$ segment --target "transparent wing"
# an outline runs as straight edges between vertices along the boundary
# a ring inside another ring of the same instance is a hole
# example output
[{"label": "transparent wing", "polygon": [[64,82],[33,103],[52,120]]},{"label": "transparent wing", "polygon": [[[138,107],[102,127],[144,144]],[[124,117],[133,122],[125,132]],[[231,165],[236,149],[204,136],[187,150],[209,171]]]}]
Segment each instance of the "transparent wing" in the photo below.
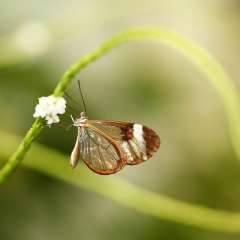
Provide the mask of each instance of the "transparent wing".
[{"label": "transparent wing", "polygon": [[125,122],[121,121],[103,120],[92,120],[91,123],[93,125],[105,132],[118,143],[120,149],[126,160],[127,164],[131,165],[138,164],[147,160],[153,156],[154,152],[156,152],[160,145],[160,139],[156,133],[151,129],[140,124]]},{"label": "transparent wing", "polygon": [[90,169],[97,173],[102,174],[111,174],[116,172],[123,168],[126,163],[125,162],[124,157],[117,145],[111,138],[107,136],[98,129],[93,128],[89,127],[87,128],[81,128],[80,139],[79,137],[80,145],[80,155],[82,159]]}]

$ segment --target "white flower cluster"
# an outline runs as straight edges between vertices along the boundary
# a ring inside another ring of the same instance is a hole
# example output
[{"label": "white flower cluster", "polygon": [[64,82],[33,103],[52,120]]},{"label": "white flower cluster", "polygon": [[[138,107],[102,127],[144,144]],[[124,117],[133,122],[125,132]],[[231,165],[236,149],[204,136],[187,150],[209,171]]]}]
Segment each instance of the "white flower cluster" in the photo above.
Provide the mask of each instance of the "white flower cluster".
[{"label": "white flower cluster", "polygon": [[50,125],[54,123],[58,123],[60,120],[58,115],[60,114],[64,114],[66,109],[66,101],[63,97],[59,97],[49,96],[47,97],[41,97],[39,98],[39,102],[36,106],[35,108],[35,112],[32,116],[36,118],[41,117],[46,119],[48,125]]}]

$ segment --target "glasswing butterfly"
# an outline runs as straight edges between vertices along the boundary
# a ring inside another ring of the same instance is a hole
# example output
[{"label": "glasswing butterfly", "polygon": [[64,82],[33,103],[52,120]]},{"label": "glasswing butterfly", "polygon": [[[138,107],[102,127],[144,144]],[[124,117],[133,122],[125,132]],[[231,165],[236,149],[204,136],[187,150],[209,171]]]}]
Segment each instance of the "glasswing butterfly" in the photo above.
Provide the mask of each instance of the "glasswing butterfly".
[{"label": "glasswing butterfly", "polygon": [[78,80],[79,88],[84,106],[84,112],[81,112],[80,117],[75,119],[72,118],[73,124],[78,130],[76,142],[70,158],[70,164],[74,169],[81,158],[87,166],[96,173],[105,175],[115,173],[122,169],[126,165],[133,165],[141,163],[147,160],[157,151],[160,146],[160,138],[153,130],[140,124],[121,121],[107,120],[89,120],[86,115],[86,109],[79,81]]}]

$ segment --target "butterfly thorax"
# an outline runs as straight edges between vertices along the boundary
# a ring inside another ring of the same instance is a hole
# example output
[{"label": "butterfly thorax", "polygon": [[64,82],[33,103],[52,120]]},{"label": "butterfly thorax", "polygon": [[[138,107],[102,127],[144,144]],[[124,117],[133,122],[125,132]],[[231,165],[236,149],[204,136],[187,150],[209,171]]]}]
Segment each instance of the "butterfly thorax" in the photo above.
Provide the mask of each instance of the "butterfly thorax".
[{"label": "butterfly thorax", "polygon": [[80,117],[81,118],[74,119],[73,124],[74,126],[79,127],[84,127],[85,124],[86,126],[86,124],[88,120],[89,119],[85,116],[85,112],[81,112]]}]

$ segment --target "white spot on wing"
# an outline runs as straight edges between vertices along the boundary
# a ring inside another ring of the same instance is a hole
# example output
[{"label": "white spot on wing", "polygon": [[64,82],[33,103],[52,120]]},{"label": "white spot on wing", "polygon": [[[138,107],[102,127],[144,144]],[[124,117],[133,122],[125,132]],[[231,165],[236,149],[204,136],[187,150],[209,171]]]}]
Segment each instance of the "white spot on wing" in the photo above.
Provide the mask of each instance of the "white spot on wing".
[{"label": "white spot on wing", "polygon": [[[147,160],[146,149],[146,143],[143,136],[144,132],[143,131],[143,126],[140,124],[134,124],[133,127],[133,141],[131,141],[131,144],[134,149],[134,150],[138,156],[143,158],[143,160]],[[138,155],[141,155],[142,152],[142,156],[140,156]]]},{"label": "white spot on wing", "polygon": [[137,145],[140,147],[141,151],[145,153],[146,151],[146,145],[143,135],[144,134],[143,130],[143,126],[139,124],[134,124],[133,129],[133,135],[137,142]]},{"label": "white spot on wing", "polygon": [[143,126],[140,124],[134,124],[133,127],[133,133],[135,138],[139,141],[144,141],[143,136]]},{"label": "white spot on wing", "polygon": [[126,153],[126,158],[129,160],[133,160],[132,154],[131,153],[129,149],[129,146],[127,141],[124,141],[122,144],[122,150],[123,148],[125,155]]}]

